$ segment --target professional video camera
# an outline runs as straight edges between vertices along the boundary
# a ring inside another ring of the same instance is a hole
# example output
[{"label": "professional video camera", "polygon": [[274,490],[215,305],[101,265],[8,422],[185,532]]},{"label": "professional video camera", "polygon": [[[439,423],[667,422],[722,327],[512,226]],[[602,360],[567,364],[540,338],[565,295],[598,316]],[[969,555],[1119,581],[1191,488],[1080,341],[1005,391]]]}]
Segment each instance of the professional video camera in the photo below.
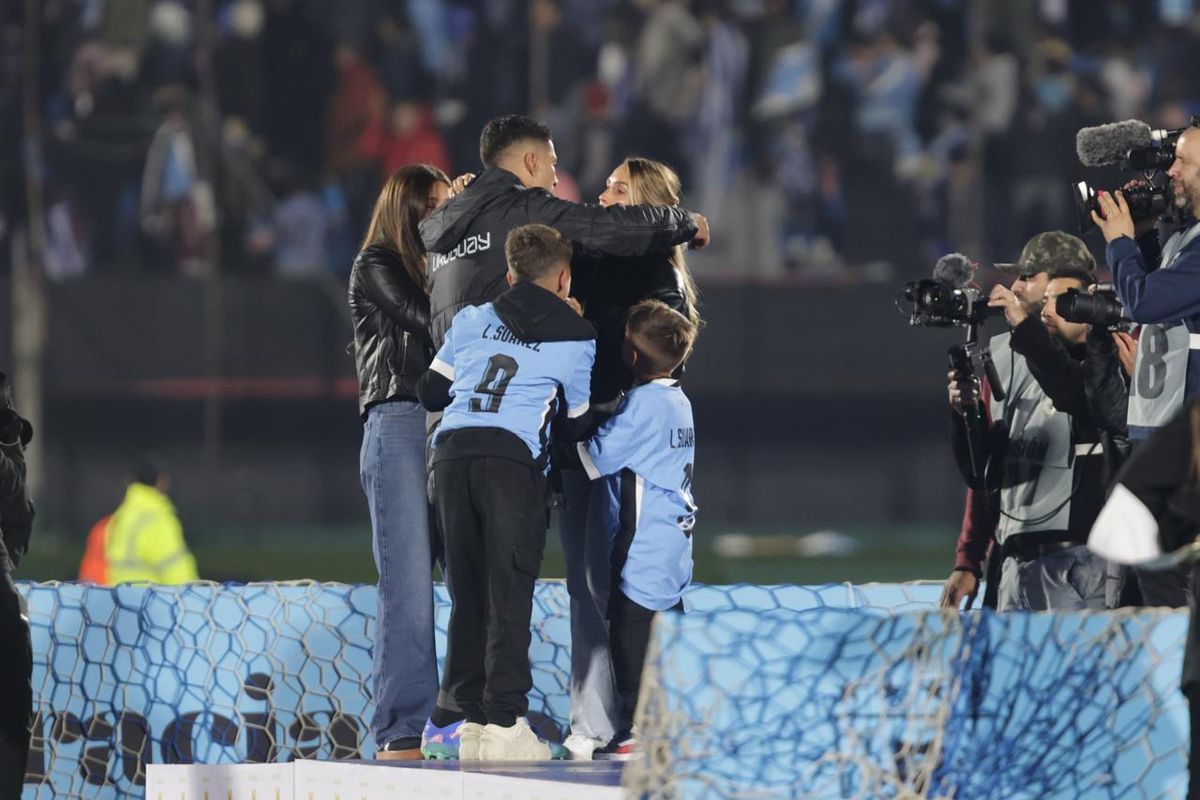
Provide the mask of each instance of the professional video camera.
[{"label": "professional video camera", "polygon": [[[1172,210],[1170,186],[1162,184],[1161,178],[1157,184],[1147,182],[1146,186],[1132,186],[1121,190],[1135,222],[1153,218],[1167,217]],[[1081,233],[1085,233],[1096,226],[1090,212],[1101,214],[1097,191],[1085,181],[1081,181],[1074,185],[1074,196]]]},{"label": "professional video camera", "polygon": [[910,325],[916,327],[965,327],[982,324],[990,311],[977,287],[969,285],[972,281],[975,267],[965,255],[952,253],[941,257],[935,265],[932,278],[905,283],[903,292],[905,300],[911,303]]},{"label": "professional video camera", "polygon": [[1167,170],[1174,160],[1176,143],[1183,132],[1200,121],[1200,117],[1193,116],[1186,127],[1168,130],[1164,129],[1152,130],[1148,124],[1137,120],[1132,120],[1085,128],[1077,132],[1076,149],[1081,165],[1088,167],[1116,166],[1124,170],[1141,171]]},{"label": "professional video camera", "polygon": [[1110,332],[1118,331],[1129,332],[1134,324],[1126,315],[1112,284],[1099,284],[1093,294],[1073,288],[1067,290],[1056,298],[1056,308],[1058,315],[1068,322],[1082,323],[1101,328]]},{"label": "professional video camera", "polygon": [[[1003,312],[989,307],[979,288],[971,284],[976,266],[965,256],[957,252],[940,257],[933,270],[932,278],[905,283],[903,296],[911,305],[909,324],[915,327],[965,327],[967,331],[966,341],[948,349],[949,366],[965,381],[986,379],[993,397],[1003,401],[1006,395],[993,363],[989,347],[979,340],[979,329],[988,317]],[[973,479],[981,479],[985,468],[986,450],[983,446],[986,417],[983,408],[977,407],[962,414],[968,431],[967,442]]]},{"label": "professional video camera", "polygon": [[925,279],[904,284],[904,298],[913,305],[909,324],[915,327],[961,327],[981,323],[988,310],[986,303],[981,301],[979,290],[972,287],[958,287],[933,279]]},{"label": "professional video camera", "polygon": [[[1160,217],[1169,219],[1174,209],[1171,201],[1170,186],[1165,173],[1174,160],[1178,138],[1187,128],[1153,130],[1146,123],[1135,120],[1126,121],[1081,129],[1077,134],[1076,143],[1077,154],[1082,165],[1088,167],[1116,166],[1124,170],[1143,172],[1146,185],[1122,190],[1134,221]],[[1094,227],[1091,211],[1099,212],[1097,190],[1084,181],[1073,184],[1072,193],[1077,209],[1081,234]],[[1200,117],[1192,116],[1189,127],[1200,123]]]}]

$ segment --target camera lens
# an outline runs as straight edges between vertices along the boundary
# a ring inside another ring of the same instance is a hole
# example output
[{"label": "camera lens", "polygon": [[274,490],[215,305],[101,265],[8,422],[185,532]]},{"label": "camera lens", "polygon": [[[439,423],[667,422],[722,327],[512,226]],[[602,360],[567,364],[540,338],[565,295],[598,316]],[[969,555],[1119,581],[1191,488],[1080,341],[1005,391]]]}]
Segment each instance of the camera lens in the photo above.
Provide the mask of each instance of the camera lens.
[{"label": "camera lens", "polygon": [[1146,147],[1131,149],[1127,155],[1127,164],[1129,169],[1138,170],[1160,170],[1169,168],[1175,157],[1173,147],[1167,148]]}]

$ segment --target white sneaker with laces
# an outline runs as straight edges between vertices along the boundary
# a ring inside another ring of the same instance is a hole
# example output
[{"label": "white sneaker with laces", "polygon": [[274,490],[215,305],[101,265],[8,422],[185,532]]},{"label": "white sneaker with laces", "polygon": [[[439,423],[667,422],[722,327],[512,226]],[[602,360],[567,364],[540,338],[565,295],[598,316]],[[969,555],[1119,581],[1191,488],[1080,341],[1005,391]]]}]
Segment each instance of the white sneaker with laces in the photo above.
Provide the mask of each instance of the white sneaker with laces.
[{"label": "white sneaker with laces", "polygon": [[480,742],[485,726],[478,723],[464,722],[460,729],[459,754],[459,760],[480,760]]},{"label": "white sneaker with laces", "polygon": [[570,759],[575,760],[592,760],[594,751],[603,745],[602,741],[580,734],[570,734],[562,744],[570,752]]},{"label": "white sneaker with laces", "polygon": [[564,757],[567,751],[560,745],[552,745],[538,737],[530,727],[526,718],[520,716],[512,727],[506,727],[490,724],[484,727],[479,746],[479,758],[484,761],[545,760]]}]

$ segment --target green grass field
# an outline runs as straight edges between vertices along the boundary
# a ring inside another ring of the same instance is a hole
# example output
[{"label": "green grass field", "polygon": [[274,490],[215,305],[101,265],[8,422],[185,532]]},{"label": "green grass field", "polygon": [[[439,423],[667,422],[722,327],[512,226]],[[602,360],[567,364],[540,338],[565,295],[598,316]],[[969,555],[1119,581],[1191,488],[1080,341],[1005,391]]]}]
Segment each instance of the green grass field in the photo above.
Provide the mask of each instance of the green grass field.
[{"label": "green grass field", "polygon": [[[790,550],[788,537],[810,533],[818,526],[748,528],[711,522],[698,527],[695,535],[696,581],[713,584],[759,583],[893,582],[920,579],[943,579],[952,569],[955,531],[939,525],[871,526],[845,527],[839,529],[858,550],[848,555],[801,556]],[[201,577],[219,581],[244,581],[308,579],[372,584],[377,578],[371,552],[368,526],[339,527],[297,527],[285,529],[189,529],[186,534],[197,559]],[[36,532],[32,549],[15,576],[20,580],[74,580],[83,548],[82,541],[49,532]],[[720,536],[737,531],[771,544],[770,552],[736,558],[716,553],[713,546]],[[550,532],[541,576],[545,578],[560,578],[564,575],[562,550],[556,532]]]}]

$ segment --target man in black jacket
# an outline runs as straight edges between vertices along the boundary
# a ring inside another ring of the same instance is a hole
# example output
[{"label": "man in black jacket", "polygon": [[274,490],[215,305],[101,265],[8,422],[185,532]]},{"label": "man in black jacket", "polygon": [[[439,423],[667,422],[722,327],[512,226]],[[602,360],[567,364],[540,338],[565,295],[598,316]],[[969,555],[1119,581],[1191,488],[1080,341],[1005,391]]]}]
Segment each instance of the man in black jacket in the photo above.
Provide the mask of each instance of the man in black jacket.
[{"label": "man in black jacket", "polygon": [[0,657],[0,797],[20,797],[30,744],[29,726],[32,707],[31,673],[32,659],[28,625],[22,607],[22,602],[12,578],[12,572],[27,548],[33,515],[27,496],[23,450],[32,437],[31,426],[12,409],[4,373],[0,373],[0,646],[5,654]]},{"label": "man in black jacket", "polygon": [[521,115],[505,115],[489,121],[481,134],[480,153],[484,171],[462,192],[441,206],[420,224],[421,238],[426,248],[431,287],[431,330],[435,347],[439,347],[455,313],[466,305],[478,305],[493,300],[506,289],[504,243],[508,232],[522,225],[540,222],[556,229],[569,240],[592,251],[618,256],[635,256],[664,251],[686,242],[700,248],[708,242],[708,225],[703,216],[679,208],[659,206],[590,206],[559,199],[550,194],[557,182],[555,167],[557,158],[548,126]]}]

